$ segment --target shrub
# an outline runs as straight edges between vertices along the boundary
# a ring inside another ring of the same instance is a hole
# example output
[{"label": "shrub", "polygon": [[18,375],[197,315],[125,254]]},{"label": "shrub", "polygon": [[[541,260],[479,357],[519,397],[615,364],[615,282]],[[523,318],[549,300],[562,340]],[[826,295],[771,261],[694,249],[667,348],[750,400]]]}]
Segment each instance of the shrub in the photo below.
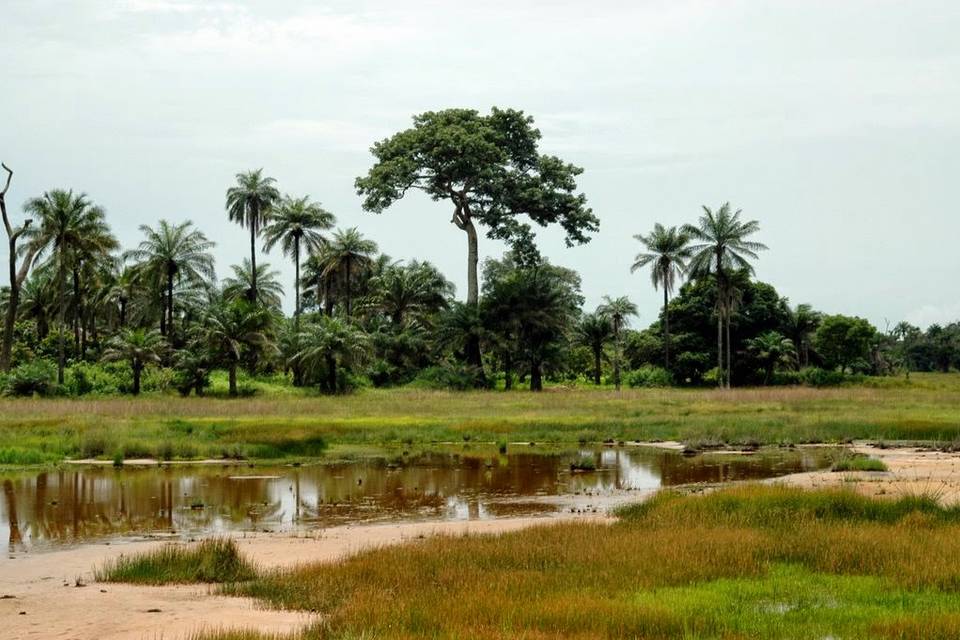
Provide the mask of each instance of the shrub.
[{"label": "shrub", "polygon": [[838,386],[847,382],[847,377],[842,372],[834,370],[827,370],[815,367],[803,369],[800,373],[803,384],[814,387]]},{"label": "shrub", "polygon": [[779,386],[794,386],[804,384],[804,380],[800,371],[779,371],[774,373],[769,382],[770,385]]},{"label": "shrub", "polygon": [[640,387],[646,387],[650,388],[659,387],[668,387],[674,384],[673,376],[669,371],[661,367],[650,365],[644,365],[638,369],[628,372],[625,377],[628,386],[635,388]]},{"label": "shrub", "polygon": [[120,557],[97,569],[95,575],[97,581],[155,585],[186,583],[210,583],[246,581],[256,577],[256,569],[240,553],[234,541],[221,539],[210,539],[191,546],[169,545],[152,552]]},{"label": "shrub", "polygon": [[417,387],[437,389],[465,390],[479,388],[492,388],[494,383],[493,379],[486,376],[482,369],[465,365],[444,363],[443,365],[428,367],[421,371],[412,384]]},{"label": "shrub", "polygon": [[68,367],[65,373],[65,392],[74,396],[90,394],[109,395],[120,393],[122,390],[132,388],[132,376],[127,365],[121,362],[96,364],[77,362]]},{"label": "shrub", "polygon": [[57,365],[48,360],[39,359],[34,361],[22,364],[12,370],[6,377],[4,388],[4,394],[16,396],[50,395],[56,391]]}]

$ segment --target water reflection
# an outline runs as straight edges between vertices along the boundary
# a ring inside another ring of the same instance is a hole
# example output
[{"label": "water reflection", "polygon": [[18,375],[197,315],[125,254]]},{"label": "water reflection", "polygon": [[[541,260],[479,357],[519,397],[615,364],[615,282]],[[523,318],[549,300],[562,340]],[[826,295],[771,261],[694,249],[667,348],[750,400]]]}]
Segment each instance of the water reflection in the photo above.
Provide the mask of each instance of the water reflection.
[{"label": "water reflection", "polygon": [[[188,535],[236,530],[278,530],[408,518],[433,519],[478,519],[557,510],[557,503],[542,497],[584,494],[607,494],[697,482],[714,482],[771,477],[824,466],[823,454],[812,451],[769,452],[750,456],[709,455],[687,458],[672,452],[638,448],[602,448],[563,453],[517,451],[506,455],[471,452],[434,452],[413,456],[374,457],[357,461],[298,468],[233,466],[136,469],[82,468],[15,474],[3,478],[3,500],[0,504],[0,534],[13,552],[37,545],[79,542],[97,538],[164,533]],[[597,471],[571,473],[570,462],[582,457],[592,457]]]}]

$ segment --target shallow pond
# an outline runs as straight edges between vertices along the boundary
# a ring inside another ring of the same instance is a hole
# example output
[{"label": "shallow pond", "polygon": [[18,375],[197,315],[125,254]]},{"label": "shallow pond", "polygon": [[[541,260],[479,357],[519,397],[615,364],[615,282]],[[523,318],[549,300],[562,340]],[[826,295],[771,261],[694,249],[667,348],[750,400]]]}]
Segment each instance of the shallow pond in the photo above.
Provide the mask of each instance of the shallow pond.
[{"label": "shallow pond", "polygon": [[[158,468],[67,467],[54,470],[13,473],[1,476],[4,496],[0,502],[0,535],[11,552],[57,545],[152,535],[195,535],[231,531],[269,531],[318,528],[354,523],[410,519],[479,519],[515,515],[547,514],[566,509],[593,509],[629,499],[635,492],[683,484],[767,478],[824,467],[828,453],[816,449],[763,451],[750,455],[708,454],[688,458],[672,451],[641,447],[607,447],[555,452],[513,447],[505,456],[486,448],[447,449],[415,454],[392,453],[301,467],[234,464],[197,466],[169,465]],[[573,462],[595,470],[570,470]]]}]

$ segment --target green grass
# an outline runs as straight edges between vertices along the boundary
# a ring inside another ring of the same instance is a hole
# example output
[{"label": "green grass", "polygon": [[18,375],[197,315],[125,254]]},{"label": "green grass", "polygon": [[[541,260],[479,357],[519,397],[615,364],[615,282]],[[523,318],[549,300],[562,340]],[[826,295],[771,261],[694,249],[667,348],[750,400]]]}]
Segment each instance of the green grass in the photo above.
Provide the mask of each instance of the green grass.
[{"label": "green grass", "polygon": [[92,457],[111,460],[119,450],[125,458],[150,457],[165,459],[229,458],[271,460],[313,457],[322,454],[327,444],[378,445],[474,441],[560,443],[668,439],[688,442],[739,445],[846,441],[851,439],[952,443],[960,439],[960,374],[913,374],[910,379],[880,379],[863,386],[834,389],[788,388],[735,389],[731,391],[674,389],[608,391],[588,388],[554,389],[537,395],[524,391],[450,392],[409,389],[369,389],[345,396],[326,397],[291,387],[280,378],[257,382],[262,388],[256,396],[243,398],[159,396],[76,399],[0,399],[0,465],[46,464],[67,458]]},{"label": "green grass", "polygon": [[842,457],[831,466],[831,470],[835,472],[870,471],[884,472],[888,470],[887,465],[881,460],[860,455]]},{"label": "green grass", "polygon": [[226,539],[209,539],[192,546],[173,544],[166,545],[155,551],[118,558],[95,570],[95,579],[101,582],[119,582],[148,585],[239,582],[253,579],[256,575],[255,568],[242,557],[234,541]]},{"label": "green grass", "polygon": [[[438,537],[402,546],[368,551],[342,561],[268,573],[251,582],[224,586],[226,593],[252,596],[278,608],[317,611],[324,619],[302,633],[303,638],[777,638],[956,638],[960,631],[960,510],[940,507],[931,499],[909,498],[898,501],[878,501],[842,491],[805,491],[780,487],[746,485],[704,496],[660,495],[647,504],[627,509],[616,524],[562,523],[495,536]],[[255,633],[207,635],[218,640],[260,638]]]}]

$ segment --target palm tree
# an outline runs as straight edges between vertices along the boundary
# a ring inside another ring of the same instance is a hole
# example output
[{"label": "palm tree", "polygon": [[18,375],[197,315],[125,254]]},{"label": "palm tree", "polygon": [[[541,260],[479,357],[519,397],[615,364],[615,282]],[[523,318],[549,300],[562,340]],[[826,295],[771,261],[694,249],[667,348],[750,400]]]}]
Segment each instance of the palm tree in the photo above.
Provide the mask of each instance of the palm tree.
[{"label": "palm tree", "polygon": [[216,245],[188,221],[173,225],[165,220],[160,220],[156,229],[144,224],[139,227],[145,238],[136,249],[126,252],[125,259],[136,261],[139,275],[151,281],[162,285],[160,330],[163,336],[174,336],[174,288],[176,283],[185,280],[195,284],[206,283],[215,279],[214,260],[209,251]]},{"label": "palm tree", "polygon": [[276,244],[280,244],[284,255],[292,257],[295,265],[295,298],[294,321],[298,330],[301,311],[300,296],[301,249],[314,250],[327,243],[321,232],[331,229],[335,222],[335,216],[321,207],[318,203],[311,202],[309,196],[295,199],[287,196],[282,200],[271,222],[262,230],[265,238],[264,250],[269,252]]},{"label": "palm tree", "polygon": [[611,325],[615,343],[614,370],[614,379],[616,390],[619,391],[621,387],[620,362],[621,356],[621,331],[628,326],[630,317],[638,314],[637,306],[624,296],[612,300],[609,296],[604,296],[604,303],[598,307],[597,314],[606,319]]},{"label": "palm tree", "polygon": [[48,254],[48,261],[55,265],[58,300],[59,341],[58,346],[58,383],[63,385],[65,364],[66,296],[66,274],[80,263],[82,257],[113,246],[117,243],[109,233],[105,220],[105,210],[91,202],[85,194],[56,189],[28,201],[24,206],[25,211],[31,214],[37,223],[25,232],[36,260]]},{"label": "palm tree", "polygon": [[338,377],[337,372],[339,368],[361,362],[366,356],[369,345],[368,335],[352,324],[336,318],[321,316],[318,322],[309,326],[302,334],[299,340],[302,349],[295,356],[296,363],[316,378],[324,379],[322,385],[328,392],[335,393],[338,389]]},{"label": "palm tree", "polygon": [[[682,231],[698,243],[690,247],[691,258],[688,268],[696,277],[715,276],[717,284],[717,312],[718,384],[730,388],[731,352],[729,335],[730,317],[736,301],[736,293],[731,285],[730,276],[732,271],[754,272],[748,259],[758,259],[757,252],[768,248],[761,243],[748,240],[749,236],[759,231],[759,224],[757,220],[740,221],[741,210],[732,211],[729,203],[725,203],[715,212],[703,205],[704,214],[699,219],[699,226],[684,225]],[[724,328],[726,328],[727,344],[726,371],[724,367],[723,344]]]},{"label": "palm tree", "polygon": [[604,347],[612,333],[612,326],[608,319],[597,313],[591,313],[583,316],[577,328],[577,333],[580,343],[590,348],[594,358],[594,385],[601,385],[602,368],[601,361]]},{"label": "palm tree", "polygon": [[257,295],[256,240],[263,225],[269,221],[274,207],[280,199],[280,194],[275,186],[275,179],[271,177],[264,177],[263,168],[236,174],[237,184],[226,191],[226,208],[230,220],[250,229],[250,257],[251,271],[254,277],[250,291],[250,300],[257,300]]},{"label": "palm tree", "polygon": [[371,264],[372,260],[371,256],[377,251],[377,245],[374,241],[365,239],[355,227],[344,230],[339,230],[335,233],[332,241],[324,254],[326,258],[325,271],[339,274],[343,282],[345,298],[346,314],[348,318],[352,316],[352,281],[358,269]]},{"label": "palm tree", "polygon": [[270,263],[264,263],[257,265],[255,275],[249,260],[244,258],[241,265],[231,265],[234,276],[225,278],[223,282],[223,297],[229,301],[242,298],[251,301],[252,292],[257,286],[254,302],[270,309],[279,309],[283,292],[283,288],[279,281],[279,271],[271,269]]},{"label": "palm tree", "polygon": [[230,396],[237,396],[237,368],[246,350],[262,350],[270,348],[272,344],[267,334],[273,318],[268,309],[244,299],[230,300],[215,300],[208,310],[204,321],[206,341],[212,352],[228,370]]},{"label": "palm tree", "polygon": [[401,326],[407,317],[421,318],[425,315],[447,308],[454,293],[454,285],[447,280],[439,270],[428,262],[421,262],[414,260],[408,266],[392,265],[387,267],[370,281],[372,291],[368,301],[369,306],[388,316],[393,326]]},{"label": "palm tree", "polygon": [[631,273],[652,263],[651,280],[655,290],[662,287],[663,291],[663,325],[665,367],[669,368],[670,360],[669,297],[675,287],[677,282],[686,273],[686,261],[691,254],[688,244],[690,239],[688,235],[674,226],[668,229],[657,222],[649,235],[638,234],[633,237],[643,244],[647,252],[637,254],[631,267]]},{"label": "palm tree", "polygon": [[797,360],[797,353],[792,340],[775,331],[769,331],[746,341],[748,351],[755,357],[764,369],[764,384],[769,384],[777,366],[795,367]]},{"label": "palm tree", "polygon": [[127,329],[109,341],[103,355],[104,361],[129,361],[133,376],[132,395],[139,395],[141,387],[141,374],[147,364],[161,362],[161,352],[167,347],[164,339],[157,330],[147,330],[141,329]]},{"label": "palm tree", "polygon": [[813,310],[811,304],[798,304],[795,309],[789,310],[788,321],[788,331],[794,344],[799,350],[800,366],[805,367],[809,365],[809,355],[812,335],[820,324],[821,314]]}]

